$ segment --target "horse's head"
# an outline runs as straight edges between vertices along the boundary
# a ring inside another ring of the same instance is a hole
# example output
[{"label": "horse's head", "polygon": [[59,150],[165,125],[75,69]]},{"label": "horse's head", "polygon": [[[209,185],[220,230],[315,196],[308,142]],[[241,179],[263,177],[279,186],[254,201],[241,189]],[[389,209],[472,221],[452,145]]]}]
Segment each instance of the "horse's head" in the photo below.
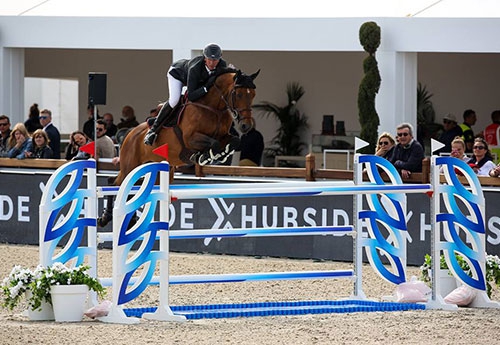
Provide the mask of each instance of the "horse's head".
[{"label": "horse's head", "polygon": [[256,87],[253,81],[257,77],[260,72],[260,70],[251,75],[247,75],[238,70],[234,76],[233,90],[231,91],[230,104],[230,109],[238,124],[239,130],[243,133],[247,133],[254,125],[254,120],[252,116],[252,103],[256,93],[255,91]]}]

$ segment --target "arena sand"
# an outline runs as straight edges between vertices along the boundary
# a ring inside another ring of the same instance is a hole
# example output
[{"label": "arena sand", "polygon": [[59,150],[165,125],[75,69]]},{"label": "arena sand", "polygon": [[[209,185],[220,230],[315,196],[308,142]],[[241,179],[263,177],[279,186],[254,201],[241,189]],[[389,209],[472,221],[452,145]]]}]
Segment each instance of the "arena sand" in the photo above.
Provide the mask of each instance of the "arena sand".
[{"label": "arena sand", "polygon": [[[205,319],[175,323],[144,320],[135,325],[108,324],[87,318],[78,323],[57,323],[52,321],[34,322],[22,317],[23,305],[13,311],[1,308],[0,321],[0,344],[216,344],[383,344],[500,344],[500,310],[461,308],[457,311],[431,311],[381,312],[217,319]],[[348,298],[352,292],[352,283],[347,280],[317,280],[256,282],[249,283],[171,286],[169,302],[173,305],[181,305],[270,301],[319,300]],[[352,264],[327,261],[298,260],[271,258],[256,259],[251,257],[199,254],[173,254],[171,260],[171,274],[197,274],[349,269]],[[35,268],[38,262],[38,247],[0,244],[0,278],[6,277],[15,264]],[[368,266],[363,266],[363,290],[369,298],[376,300],[393,293],[395,287],[384,281]],[[150,287],[141,296],[125,307],[136,307],[156,306],[158,302],[158,287]],[[112,271],[110,250],[99,250],[99,276],[110,276]],[[418,268],[409,268],[409,275],[418,275]],[[492,297],[498,301],[498,291]],[[109,292],[106,299],[112,299]]]}]

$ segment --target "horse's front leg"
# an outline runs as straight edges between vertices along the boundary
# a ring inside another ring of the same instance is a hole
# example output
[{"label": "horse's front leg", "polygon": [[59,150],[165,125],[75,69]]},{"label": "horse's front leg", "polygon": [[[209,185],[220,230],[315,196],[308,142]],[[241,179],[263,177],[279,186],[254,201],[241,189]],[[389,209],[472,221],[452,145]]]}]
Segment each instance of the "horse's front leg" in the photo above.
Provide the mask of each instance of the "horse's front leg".
[{"label": "horse's front leg", "polygon": [[210,148],[202,153],[196,157],[196,163],[200,165],[204,165],[218,163],[225,163],[229,157],[233,154],[238,147],[241,140],[236,136],[231,135],[227,134],[219,141],[215,140]]}]

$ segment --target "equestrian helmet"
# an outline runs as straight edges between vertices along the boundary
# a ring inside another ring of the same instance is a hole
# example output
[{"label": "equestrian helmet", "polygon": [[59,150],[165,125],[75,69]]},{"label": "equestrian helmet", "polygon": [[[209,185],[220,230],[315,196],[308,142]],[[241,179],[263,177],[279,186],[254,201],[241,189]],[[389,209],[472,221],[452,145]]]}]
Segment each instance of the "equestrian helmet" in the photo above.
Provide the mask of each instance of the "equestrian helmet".
[{"label": "equestrian helmet", "polygon": [[211,43],[213,44],[209,44],[204,48],[203,53],[204,57],[209,59],[218,60],[222,57],[222,51],[219,45],[215,44]]}]

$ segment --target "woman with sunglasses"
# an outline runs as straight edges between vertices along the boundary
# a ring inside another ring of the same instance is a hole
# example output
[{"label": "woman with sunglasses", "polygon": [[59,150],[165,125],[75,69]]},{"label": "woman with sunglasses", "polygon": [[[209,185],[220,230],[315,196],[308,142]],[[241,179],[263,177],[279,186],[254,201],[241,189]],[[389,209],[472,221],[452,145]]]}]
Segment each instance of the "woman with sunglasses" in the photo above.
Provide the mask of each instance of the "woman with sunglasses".
[{"label": "woman with sunglasses", "polygon": [[395,140],[390,133],[386,132],[383,132],[379,137],[377,143],[375,155],[380,156],[386,159],[390,158],[394,150],[395,144]]},{"label": "woman with sunglasses", "polygon": [[495,166],[491,153],[489,150],[488,145],[484,139],[478,136],[474,141],[473,146],[473,155],[471,159],[467,162],[478,176],[489,176],[489,172],[496,167]]}]

